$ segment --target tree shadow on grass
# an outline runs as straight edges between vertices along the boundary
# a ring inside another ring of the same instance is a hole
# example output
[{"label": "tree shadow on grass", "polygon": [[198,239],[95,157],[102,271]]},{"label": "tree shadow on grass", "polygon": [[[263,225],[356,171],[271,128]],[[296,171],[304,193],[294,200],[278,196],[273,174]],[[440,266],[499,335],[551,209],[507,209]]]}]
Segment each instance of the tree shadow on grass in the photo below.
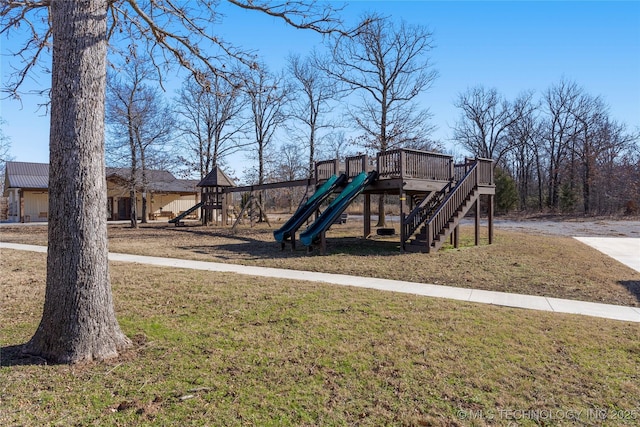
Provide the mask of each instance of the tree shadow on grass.
[{"label": "tree shadow on grass", "polygon": [[[314,245],[313,250],[309,251],[307,247],[298,242],[293,250],[289,242],[285,245],[284,251],[281,247],[280,243],[246,239],[233,243],[213,245],[198,245],[182,246],[178,249],[201,254],[210,255],[220,259],[227,260],[249,259],[254,260],[265,259],[298,258],[323,255],[318,245]],[[376,241],[359,238],[345,237],[327,238],[327,255],[336,255],[365,256],[377,255],[394,256],[401,255],[398,242]]]},{"label": "tree shadow on grass", "polygon": [[638,301],[640,302],[640,281],[634,280],[628,280],[624,281],[619,281],[618,283],[625,287],[631,294],[635,296]]},{"label": "tree shadow on grass", "polygon": [[25,344],[21,344],[17,345],[0,347],[0,367],[22,366],[43,365],[47,365],[48,363],[45,359],[28,354],[24,352]]}]

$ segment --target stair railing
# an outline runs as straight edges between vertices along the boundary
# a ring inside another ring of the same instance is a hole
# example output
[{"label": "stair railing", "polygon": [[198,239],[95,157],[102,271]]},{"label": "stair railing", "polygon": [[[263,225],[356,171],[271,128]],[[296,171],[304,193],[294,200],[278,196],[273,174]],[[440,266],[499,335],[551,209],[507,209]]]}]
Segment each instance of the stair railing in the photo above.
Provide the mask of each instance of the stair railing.
[{"label": "stair railing", "polygon": [[449,181],[441,190],[432,193],[426,197],[406,216],[402,219],[402,240],[403,244],[407,241],[426,220],[431,216],[434,211],[442,202],[453,186],[453,181]]},{"label": "stair railing", "polygon": [[426,240],[427,248],[431,248],[436,236],[440,235],[453,216],[478,186],[478,163],[476,162],[467,172],[464,176],[451,191],[447,195],[444,200],[436,210],[426,224]]}]

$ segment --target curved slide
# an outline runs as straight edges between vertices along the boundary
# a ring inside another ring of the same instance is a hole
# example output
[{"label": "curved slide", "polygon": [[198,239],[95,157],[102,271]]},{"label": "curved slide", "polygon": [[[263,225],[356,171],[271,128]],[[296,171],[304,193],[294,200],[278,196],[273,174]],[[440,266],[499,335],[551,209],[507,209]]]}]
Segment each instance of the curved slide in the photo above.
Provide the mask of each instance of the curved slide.
[{"label": "curved slide", "polygon": [[318,208],[321,204],[337,187],[342,185],[348,178],[343,174],[339,176],[333,175],[324,183],[318,189],[294,214],[280,229],[274,231],[274,237],[276,241],[282,243],[293,236],[300,227]]},{"label": "curved slide", "polygon": [[306,246],[311,246],[316,239],[331,226],[353,200],[371,183],[377,179],[377,171],[373,171],[369,173],[362,172],[352,180],[342,192],[333,201],[314,223],[311,224],[304,232],[300,234],[300,240]]}]

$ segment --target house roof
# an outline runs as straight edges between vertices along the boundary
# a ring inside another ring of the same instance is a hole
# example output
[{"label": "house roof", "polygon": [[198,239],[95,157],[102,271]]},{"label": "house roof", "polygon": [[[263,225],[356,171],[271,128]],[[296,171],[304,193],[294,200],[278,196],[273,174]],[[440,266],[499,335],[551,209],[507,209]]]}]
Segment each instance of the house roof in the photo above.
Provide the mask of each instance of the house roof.
[{"label": "house roof", "polygon": [[[41,163],[13,162],[7,162],[5,172],[5,188],[48,189],[49,169],[49,165]],[[196,186],[198,182],[197,180],[176,179],[169,171],[161,170],[147,170],[146,175],[149,181],[149,190],[156,192],[173,193],[192,193],[197,192]],[[130,175],[130,168],[115,168],[107,167],[105,171],[107,178],[118,178],[124,180],[128,180]]]},{"label": "house roof", "polygon": [[197,188],[198,180],[174,179],[174,181],[168,182],[155,182],[151,183],[149,187],[151,191],[158,193],[191,193],[198,192]]},{"label": "house roof", "polygon": [[199,187],[236,187],[235,182],[224,173],[218,166],[214,166],[209,174],[208,174],[196,185]]},{"label": "house roof", "polygon": [[21,162],[11,162],[6,162],[5,174],[6,178],[5,184],[6,188],[48,189],[49,168],[49,164]]},{"label": "house roof", "polygon": [[[147,170],[144,172],[149,183],[167,183],[175,181],[177,180],[169,171],[163,170]],[[108,178],[117,177],[124,180],[130,180],[131,170],[130,168],[122,168],[106,167],[106,177]],[[136,173],[136,180],[141,183],[142,180],[142,172],[138,169]]]},{"label": "house roof", "polygon": [[[146,170],[145,174],[148,182],[148,189],[153,192],[160,193],[193,193],[198,191],[196,187],[198,180],[176,179],[169,171],[163,170]],[[118,178],[124,181],[130,180],[131,168],[114,168],[108,167],[106,170],[106,178]],[[142,183],[142,173],[139,169],[136,174],[136,182]]]}]

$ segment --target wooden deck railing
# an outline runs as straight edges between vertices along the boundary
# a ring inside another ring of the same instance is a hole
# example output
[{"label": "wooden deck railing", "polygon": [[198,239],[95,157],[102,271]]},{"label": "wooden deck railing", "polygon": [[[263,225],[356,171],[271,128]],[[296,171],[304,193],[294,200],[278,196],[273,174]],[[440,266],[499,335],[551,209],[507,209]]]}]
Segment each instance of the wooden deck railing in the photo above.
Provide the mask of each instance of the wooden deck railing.
[{"label": "wooden deck railing", "polygon": [[466,158],[464,163],[454,165],[454,178],[456,181],[460,181],[474,164],[478,163],[478,185],[494,185],[493,170],[493,163],[491,159],[477,158]]},{"label": "wooden deck railing", "polygon": [[493,170],[493,161],[490,159],[478,158],[478,185],[495,185],[494,179]]},{"label": "wooden deck railing", "polygon": [[345,172],[348,178],[352,178],[356,176],[362,172],[369,172],[371,169],[369,162],[369,157],[366,155],[357,155],[355,156],[347,157],[345,161]]},{"label": "wooden deck railing", "polygon": [[332,160],[319,161],[315,163],[315,175],[316,181],[328,180],[331,176],[338,174],[339,170],[339,159],[334,159]]},{"label": "wooden deck railing", "polygon": [[[379,179],[392,178],[400,178],[419,179],[439,181],[460,181],[471,168],[476,164],[478,165],[478,185],[494,185],[492,160],[479,158],[473,159],[466,159],[464,163],[454,165],[452,157],[444,154],[408,149],[397,149],[378,153],[376,159],[376,164],[372,164],[370,158],[366,155],[360,155],[347,157],[343,166],[348,177],[351,178],[356,176],[361,172],[368,172],[377,167]],[[341,166],[339,160],[334,159],[316,162],[315,171],[315,177],[317,181],[325,180],[335,174],[339,174]]]},{"label": "wooden deck railing", "polygon": [[389,178],[400,177],[448,181],[452,177],[453,169],[453,161],[451,156],[435,153],[423,151],[406,149],[397,149],[378,153],[377,157],[378,173],[381,178]]},{"label": "wooden deck railing", "polygon": [[424,199],[413,209],[411,213],[402,219],[402,234],[401,236],[403,245],[425,221],[430,218],[433,213],[445,199],[453,184],[452,180],[439,191],[434,192]]}]

